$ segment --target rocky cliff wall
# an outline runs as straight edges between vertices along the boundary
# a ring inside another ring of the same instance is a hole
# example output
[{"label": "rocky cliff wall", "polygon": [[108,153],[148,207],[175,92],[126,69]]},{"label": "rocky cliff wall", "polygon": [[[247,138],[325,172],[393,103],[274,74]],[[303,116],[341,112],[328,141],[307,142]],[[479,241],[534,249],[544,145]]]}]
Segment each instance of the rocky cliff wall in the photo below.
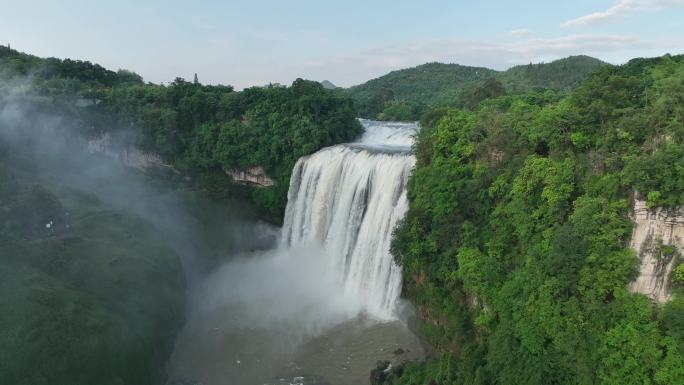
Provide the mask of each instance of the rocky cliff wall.
[{"label": "rocky cliff wall", "polygon": [[144,151],[133,145],[125,143],[120,143],[112,138],[109,133],[104,133],[98,137],[93,138],[87,141],[86,146],[87,151],[91,153],[100,153],[113,158],[121,160],[123,164],[129,167],[136,168],[144,171],[151,168],[172,168],[172,166],[165,162],[159,155]]},{"label": "rocky cliff wall", "polygon": [[[173,168],[170,164],[166,163],[160,156],[154,153],[144,151],[133,145],[129,141],[112,137],[109,133],[104,133],[99,136],[90,139],[86,141],[86,148],[89,153],[99,153],[120,160],[124,165],[145,171],[151,168]],[[233,169],[225,170],[226,175],[230,176],[234,182],[249,185],[260,188],[270,187],[276,184],[274,180],[266,174],[262,167],[251,167],[244,169]]]},{"label": "rocky cliff wall", "polygon": [[252,167],[245,169],[239,169],[225,170],[226,174],[230,176],[236,182],[250,185],[263,188],[270,187],[275,185],[275,181],[266,174],[262,167]]},{"label": "rocky cliff wall", "polygon": [[645,201],[635,200],[633,211],[633,218],[635,225],[629,246],[637,252],[640,262],[638,278],[629,285],[629,291],[643,293],[656,302],[665,302],[670,299],[671,294],[669,288],[673,271],[679,262],[684,249],[684,206],[673,209],[656,208],[652,209],[648,208]]}]

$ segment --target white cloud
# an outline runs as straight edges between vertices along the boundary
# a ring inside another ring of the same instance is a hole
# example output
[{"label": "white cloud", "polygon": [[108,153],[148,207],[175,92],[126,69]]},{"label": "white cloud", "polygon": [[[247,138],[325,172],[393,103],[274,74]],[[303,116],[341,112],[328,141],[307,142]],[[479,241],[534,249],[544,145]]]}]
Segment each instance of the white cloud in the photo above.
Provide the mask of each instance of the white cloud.
[{"label": "white cloud", "polygon": [[509,39],[504,38],[493,40],[439,39],[408,42],[391,46],[370,48],[359,52],[351,52],[335,57],[308,62],[296,68],[283,69],[283,73],[296,73],[314,79],[328,79],[341,86],[350,86],[384,74],[390,71],[434,61],[492,68],[503,70],[518,64],[554,60],[571,55],[586,54],[616,63],[623,62],[633,57],[642,55],[657,56],[679,47],[684,47],[684,39],[661,41],[644,40],[636,36],[608,34],[575,34],[551,38],[536,37],[529,34],[522,37],[513,35]]},{"label": "white cloud", "polygon": [[527,37],[531,35],[532,34],[530,30],[525,28],[519,28],[521,29],[516,29],[512,30],[507,33],[508,36],[517,37]]},{"label": "white cloud", "polygon": [[605,11],[591,13],[577,18],[566,21],[561,25],[564,27],[577,27],[606,22],[617,19],[638,11],[652,11],[661,10],[667,8],[684,6],[684,0],[617,0],[612,6]]}]

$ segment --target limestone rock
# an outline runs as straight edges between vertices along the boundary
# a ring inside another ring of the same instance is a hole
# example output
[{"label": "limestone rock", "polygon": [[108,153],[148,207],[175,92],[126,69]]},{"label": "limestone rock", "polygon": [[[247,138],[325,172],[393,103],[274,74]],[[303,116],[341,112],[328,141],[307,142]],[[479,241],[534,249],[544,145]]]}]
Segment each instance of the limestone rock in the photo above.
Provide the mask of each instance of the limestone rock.
[{"label": "limestone rock", "polygon": [[252,167],[245,169],[239,169],[225,170],[226,174],[231,176],[235,182],[251,185],[262,188],[274,186],[276,182],[266,174],[262,167]]},{"label": "limestone rock", "polygon": [[126,166],[142,170],[146,170],[152,168],[173,168],[168,164],[158,155],[154,153],[146,152],[135,146],[114,140],[108,132],[103,134],[87,141],[86,146],[87,151],[91,153],[99,153],[115,159],[119,159]]},{"label": "limestone rock", "polygon": [[672,272],[677,265],[679,258],[684,250],[684,207],[679,207],[672,209],[659,208],[649,209],[645,201],[635,199],[633,211],[633,219],[635,223],[631,240],[630,247],[637,252],[640,262],[638,278],[628,286],[630,291],[642,293],[648,296],[653,300],[660,303],[668,301],[671,295],[669,289]]}]

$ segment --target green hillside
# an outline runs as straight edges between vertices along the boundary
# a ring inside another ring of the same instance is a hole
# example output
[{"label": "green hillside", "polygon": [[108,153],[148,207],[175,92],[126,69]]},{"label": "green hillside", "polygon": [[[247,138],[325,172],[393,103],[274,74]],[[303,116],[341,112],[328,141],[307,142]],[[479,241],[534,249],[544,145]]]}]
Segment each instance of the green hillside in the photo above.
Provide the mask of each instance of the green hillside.
[{"label": "green hillside", "polygon": [[515,92],[524,91],[536,88],[542,88],[560,91],[568,91],[577,87],[581,82],[587,78],[588,74],[608,64],[597,59],[587,56],[579,55],[581,56],[572,56],[547,63],[522,65],[513,67],[499,74],[496,78],[501,81],[509,92]]},{"label": "green hillside", "polygon": [[[238,93],[230,86],[201,84],[178,78],[168,85],[144,83],[138,74],[123,70],[115,72],[85,61],[40,58],[0,46],[0,107],[11,100],[20,99],[21,103],[30,105],[35,113],[55,114],[69,119],[81,134],[87,136],[99,135],[103,132],[134,131],[137,145],[143,149],[158,154],[177,169],[193,177],[201,187],[221,195],[236,195],[253,201],[264,215],[275,222],[281,221],[285,206],[290,174],[297,159],[327,146],[351,140],[362,132],[352,101],[338,92],[326,89],[318,82],[297,79],[290,87],[276,86],[249,88]],[[262,167],[277,185],[259,189],[232,184],[224,170]]]},{"label": "green hillside", "polygon": [[427,106],[434,105],[445,105],[458,98],[461,91],[465,86],[481,82],[497,74],[497,71],[479,67],[469,67],[456,64],[430,63],[415,67],[396,71],[351,88],[347,91],[357,105],[361,117],[375,118],[386,109],[390,109],[396,105],[404,105],[410,109],[410,114],[414,116]]},{"label": "green hillside", "polygon": [[572,56],[548,63],[523,65],[514,67],[506,71],[497,71],[480,67],[471,67],[454,64],[430,63],[407,69],[399,70],[346,90],[354,100],[362,117],[398,120],[418,120],[421,114],[427,107],[444,106],[462,107],[477,104],[482,97],[492,92],[485,88],[497,87],[499,82],[503,88],[502,92],[494,90],[493,97],[503,93],[517,93],[537,88],[541,88],[564,92],[576,87],[588,74],[606,64],[597,59],[586,56]]},{"label": "green hillside", "polygon": [[[180,259],[171,246],[180,241],[167,239],[169,231],[160,229],[174,219],[172,210],[144,215],[136,210],[152,210],[146,199],[163,201],[165,193],[180,188],[201,193],[188,203],[199,216],[183,244],[207,251],[209,259],[234,246],[225,231],[230,215],[249,209],[248,203],[232,208],[223,218],[221,210],[207,214],[202,211],[222,206],[206,199],[209,195],[222,203],[226,197],[239,196],[255,203],[261,217],[281,221],[292,167],[298,158],[329,145],[350,140],[362,132],[351,100],[314,82],[299,79],[289,87],[252,88],[236,93],[231,86],[209,86],[178,78],[168,85],[144,83],[139,75],[125,70],[113,71],[86,61],[38,57],[0,46],[0,293],[0,384],[27,385],[92,385],[165,384],[165,364],[185,315],[185,281]],[[132,177],[85,152],[83,141],[105,133],[121,136],[143,150],[161,155],[178,172],[136,176],[146,180],[144,200],[128,190]],[[235,184],[224,170],[260,166],[277,182],[275,187],[259,189]],[[99,195],[109,198],[132,202],[114,206]],[[70,183],[75,178],[80,185]]]},{"label": "green hillside", "polygon": [[[536,385],[559,384],[684,384],[684,258],[678,257],[679,266],[671,279],[675,297],[667,304],[653,304],[645,295],[629,293],[628,285],[638,274],[638,257],[629,247],[632,225],[630,216],[635,190],[652,207],[684,206],[684,56],[667,56],[651,59],[636,59],[623,66],[606,66],[593,73],[574,90],[558,100],[540,100],[537,93],[502,96],[484,101],[469,111],[450,109],[437,111],[420,132],[416,149],[417,165],[409,181],[410,210],[395,234],[391,251],[403,268],[405,294],[416,303],[423,335],[443,354],[421,365],[410,364],[401,375],[390,378],[387,383],[413,385],[444,384]],[[674,247],[663,244],[661,253],[676,253]]]},{"label": "green hillside", "polygon": [[100,203],[96,196],[77,190],[48,187],[41,181],[18,172],[0,155],[0,293],[0,383],[19,385],[163,384],[166,376],[163,366],[173,346],[173,340],[184,319],[185,283],[179,257],[167,246],[150,224],[127,212],[108,209]]}]

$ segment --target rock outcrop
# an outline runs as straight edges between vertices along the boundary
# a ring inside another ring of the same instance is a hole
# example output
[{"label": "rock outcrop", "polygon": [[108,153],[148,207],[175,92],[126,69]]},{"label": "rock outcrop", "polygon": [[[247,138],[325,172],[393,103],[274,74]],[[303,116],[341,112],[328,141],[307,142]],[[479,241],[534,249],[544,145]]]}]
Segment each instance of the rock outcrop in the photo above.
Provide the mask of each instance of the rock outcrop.
[{"label": "rock outcrop", "polygon": [[157,154],[146,152],[133,145],[125,143],[120,143],[112,138],[109,133],[103,133],[101,136],[88,140],[86,146],[87,151],[91,153],[100,153],[113,158],[118,159],[126,166],[142,170],[146,170],[152,168],[173,168],[167,163]]},{"label": "rock outcrop", "polygon": [[250,185],[261,188],[270,187],[275,185],[275,181],[266,174],[262,167],[252,167],[245,169],[239,169],[225,170],[226,174],[232,177],[235,182]]},{"label": "rock outcrop", "polygon": [[[91,153],[98,153],[121,161],[124,165],[144,171],[155,168],[167,168],[175,171],[171,165],[167,163],[158,155],[154,153],[144,151],[132,144],[133,141],[124,137],[114,137],[109,133],[105,132],[98,136],[87,140],[85,144],[87,151]],[[274,180],[266,174],[262,167],[252,167],[244,169],[234,169],[224,170],[226,174],[232,178],[234,182],[260,188],[272,187],[276,184]]]},{"label": "rock outcrop", "polygon": [[671,295],[669,289],[672,274],[684,249],[684,206],[673,209],[656,208],[652,209],[648,208],[646,202],[641,200],[635,200],[633,211],[633,219],[635,223],[631,240],[630,247],[636,251],[640,260],[639,275],[637,279],[629,285],[630,291],[642,293],[648,296],[654,301],[662,303],[668,301]]}]

